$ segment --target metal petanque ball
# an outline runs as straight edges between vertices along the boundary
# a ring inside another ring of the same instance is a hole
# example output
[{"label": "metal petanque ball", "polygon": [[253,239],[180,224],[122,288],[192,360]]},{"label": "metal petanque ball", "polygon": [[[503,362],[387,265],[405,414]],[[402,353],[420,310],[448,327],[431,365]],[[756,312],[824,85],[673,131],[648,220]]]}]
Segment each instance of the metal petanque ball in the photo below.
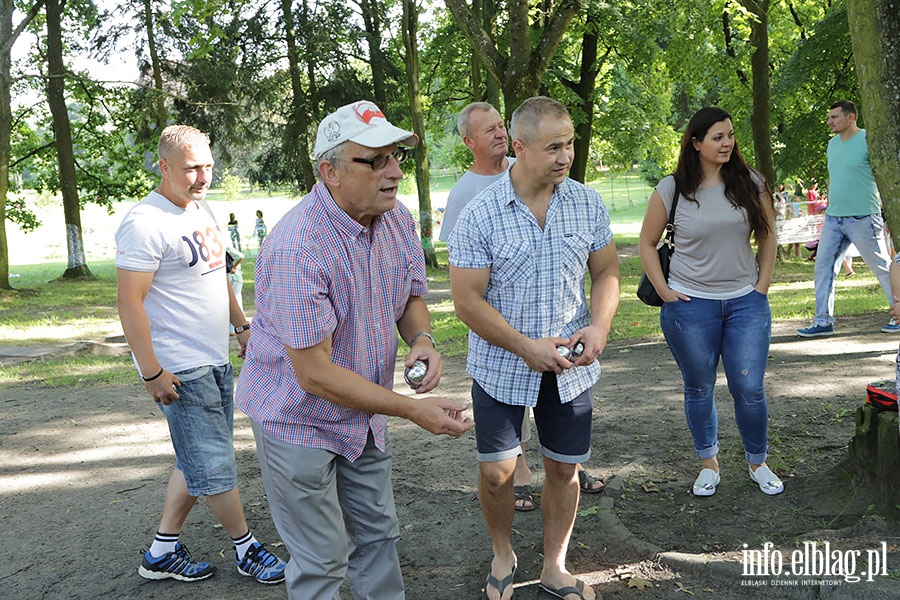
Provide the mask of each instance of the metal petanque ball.
[{"label": "metal petanque ball", "polygon": [[421,360],[416,360],[412,366],[406,368],[404,372],[404,378],[407,383],[412,389],[416,389],[421,386],[422,381],[427,373],[427,364]]},{"label": "metal petanque ball", "polygon": [[558,346],[557,350],[560,355],[567,360],[571,361],[577,358],[583,354],[584,348],[583,344],[579,342],[572,348],[565,346]]}]

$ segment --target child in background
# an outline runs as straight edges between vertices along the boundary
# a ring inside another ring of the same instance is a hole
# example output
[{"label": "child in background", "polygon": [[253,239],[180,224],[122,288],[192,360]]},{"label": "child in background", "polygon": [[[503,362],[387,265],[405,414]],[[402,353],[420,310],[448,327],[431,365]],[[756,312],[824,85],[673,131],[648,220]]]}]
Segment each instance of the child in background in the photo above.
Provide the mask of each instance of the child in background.
[{"label": "child in background", "polygon": [[263,220],[263,212],[257,209],[256,214],[255,231],[258,238],[259,246],[260,250],[262,245],[263,241],[267,234],[267,229],[265,224]]},{"label": "child in background", "polygon": [[240,235],[238,231],[238,222],[236,218],[234,213],[230,213],[229,217],[228,228],[232,245],[235,248],[239,251],[241,251]]}]

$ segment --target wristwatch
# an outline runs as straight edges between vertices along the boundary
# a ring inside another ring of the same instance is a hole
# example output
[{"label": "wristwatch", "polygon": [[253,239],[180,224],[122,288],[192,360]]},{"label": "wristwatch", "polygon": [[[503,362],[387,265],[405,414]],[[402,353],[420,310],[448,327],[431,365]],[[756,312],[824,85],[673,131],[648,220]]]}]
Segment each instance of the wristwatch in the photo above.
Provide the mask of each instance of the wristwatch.
[{"label": "wristwatch", "polygon": [[417,334],[410,340],[409,345],[410,348],[415,344],[420,337],[427,337],[431,341],[432,345],[436,348],[436,344],[434,338],[431,333],[430,333],[424,331]]},{"label": "wristwatch", "polygon": [[248,323],[243,325],[235,327],[234,328],[235,333],[237,334],[250,330],[252,324]]}]

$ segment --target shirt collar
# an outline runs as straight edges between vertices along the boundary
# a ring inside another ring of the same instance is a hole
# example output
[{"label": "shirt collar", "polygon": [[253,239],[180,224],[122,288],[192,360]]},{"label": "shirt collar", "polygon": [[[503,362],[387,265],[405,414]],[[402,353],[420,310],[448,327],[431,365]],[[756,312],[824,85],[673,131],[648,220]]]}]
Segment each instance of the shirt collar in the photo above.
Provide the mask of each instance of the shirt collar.
[{"label": "shirt collar", "polygon": [[[369,231],[369,228],[363,226],[343,210],[336,202],[325,184],[321,182],[317,182],[314,187],[316,197],[323,207],[327,215],[334,224],[337,231],[349,237],[357,237]],[[372,222],[373,228],[379,217],[377,217]]]},{"label": "shirt collar", "polygon": [[[510,176],[510,170],[507,170],[502,180],[503,182],[504,192],[502,198],[502,204],[507,205],[522,201],[518,197],[512,184]],[[569,181],[568,176],[563,182],[555,186],[550,201],[550,205],[554,204],[557,198],[562,201],[570,195],[568,193],[569,187],[568,183]]]}]

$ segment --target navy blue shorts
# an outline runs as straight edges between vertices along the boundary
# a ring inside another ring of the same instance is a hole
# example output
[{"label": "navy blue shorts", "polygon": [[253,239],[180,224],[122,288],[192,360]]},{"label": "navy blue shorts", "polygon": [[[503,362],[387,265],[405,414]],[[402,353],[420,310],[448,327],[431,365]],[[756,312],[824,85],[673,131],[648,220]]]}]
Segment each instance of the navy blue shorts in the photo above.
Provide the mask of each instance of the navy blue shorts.
[{"label": "navy blue shorts", "polygon": [[[556,374],[548,372],[543,375],[536,405],[533,410],[542,455],[558,462],[573,464],[585,462],[590,458],[592,402],[592,389],[585,390],[570,402],[560,403]],[[523,417],[528,407],[504,404],[491,397],[477,382],[473,381],[472,392],[478,462],[497,462],[514,458],[520,454]]]}]

